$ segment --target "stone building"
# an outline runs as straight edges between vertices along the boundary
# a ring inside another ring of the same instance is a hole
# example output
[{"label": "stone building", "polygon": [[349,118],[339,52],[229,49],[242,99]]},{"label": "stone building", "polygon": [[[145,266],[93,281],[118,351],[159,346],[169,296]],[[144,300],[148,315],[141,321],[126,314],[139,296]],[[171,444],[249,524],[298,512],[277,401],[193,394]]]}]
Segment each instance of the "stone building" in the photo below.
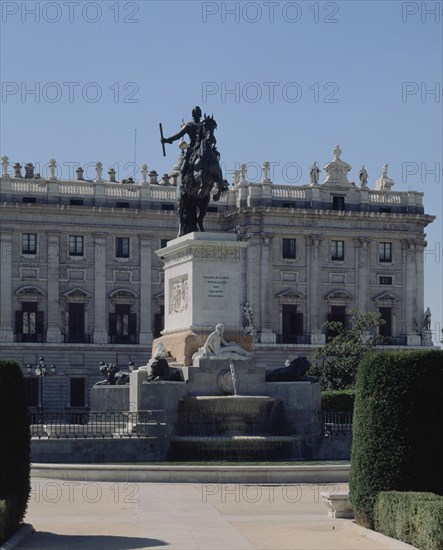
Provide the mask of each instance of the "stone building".
[{"label": "stone building", "polygon": [[[56,161],[49,161],[49,178],[40,177],[29,162],[23,175],[19,162],[14,165],[12,175],[8,158],[2,156],[2,176],[0,182],[0,227],[1,249],[0,278],[0,349],[2,358],[12,358],[34,369],[41,355],[47,365],[56,364],[56,373],[38,382],[36,376],[27,376],[32,404],[77,410],[89,407],[89,388],[101,378],[98,367],[100,360],[116,363],[124,370],[130,361],[138,365],[146,364],[151,352],[152,341],[162,331],[164,314],[163,265],[155,252],[177,235],[176,171],[158,181],[156,172],[141,166],[141,182],[115,182],[115,171],[110,169],[104,181],[102,163],[97,163],[94,181],[83,180],[83,169],[77,168],[77,181],[58,179]],[[317,163],[311,169],[311,181],[302,186],[282,185],[270,181],[269,164],[264,162],[261,183],[249,183],[245,164],[235,173],[232,185],[220,202],[211,203],[205,222],[207,231],[236,232],[239,239],[249,244],[243,251],[238,330],[252,334],[258,365],[279,367],[288,356],[308,355],[326,340],[322,325],[327,320],[345,321],[350,311],[379,311],[387,323],[379,329],[391,346],[414,347],[433,344],[423,324],[423,253],[426,246],[424,228],[435,218],[424,213],[421,193],[414,191],[394,192],[385,164],[373,190],[367,186],[367,173],[362,166],[359,185],[348,181],[349,164],[341,160],[339,146],[334,149],[334,159],[324,166],[325,178],[320,184]]]}]

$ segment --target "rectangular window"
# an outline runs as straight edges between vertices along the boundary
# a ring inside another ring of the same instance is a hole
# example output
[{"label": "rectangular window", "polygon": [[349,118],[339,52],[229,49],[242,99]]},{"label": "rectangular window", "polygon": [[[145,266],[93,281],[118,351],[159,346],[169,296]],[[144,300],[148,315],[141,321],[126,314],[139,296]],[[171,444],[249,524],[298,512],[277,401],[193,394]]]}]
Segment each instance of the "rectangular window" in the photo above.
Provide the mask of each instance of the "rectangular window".
[{"label": "rectangular window", "polygon": [[341,196],[333,196],[333,210],[337,210],[341,211],[345,210],[345,197]]},{"label": "rectangular window", "polygon": [[131,313],[131,306],[128,304],[115,304],[115,313],[111,313],[109,316],[109,332],[112,344],[123,344],[136,343],[137,335],[137,321],[136,314]]},{"label": "rectangular window", "polygon": [[116,207],[119,208],[129,209],[130,207],[129,202],[125,202],[119,201],[116,203]]},{"label": "rectangular window", "polygon": [[37,250],[37,236],[38,235],[34,234],[23,233],[22,236],[22,254],[36,254]]},{"label": "rectangular window", "polygon": [[84,407],[86,403],[85,398],[85,392],[86,382],[85,378],[70,378],[70,407]]},{"label": "rectangular window", "polygon": [[83,256],[84,254],[84,237],[82,236],[69,236],[69,255],[72,256]]},{"label": "rectangular window", "polygon": [[382,285],[392,285],[392,276],[379,276],[379,284]]},{"label": "rectangular window", "polygon": [[83,199],[74,198],[70,198],[70,205],[73,206],[82,206],[84,203]]},{"label": "rectangular window", "polygon": [[[348,328],[348,319],[346,311],[346,306],[331,306],[330,311],[328,315],[328,322],[342,323],[343,328]],[[326,337],[327,341],[336,336],[340,332],[328,327]]]},{"label": "rectangular window", "polygon": [[39,392],[38,381],[37,377],[33,377],[26,376],[24,379],[25,390],[27,401],[28,407],[37,407],[38,405]]},{"label": "rectangular window", "polygon": [[388,242],[380,242],[379,245],[379,261],[382,262],[391,262],[392,260],[392,243]]},{"label": "rectangular window", "polygon": [[36,197],[28,197],[24,196],[22,200],[23,204],[35,204],[36,202]]},{"label": "rectangular window", "polygon": [[170,203],[161,203],[161,210],[171,211],[174,210],[174,204]]},{"label": "rectangular window", "polygon": [[295,259],[296,257],[296,239],[290,238],[283,238],[282,241],[282,257],[288,259]]},{"label": "rectangular window", "polygon": [[119,258],[129,258],[129,238],[125,238],[117,237],[116,240],[116,257]]},{"label": "rectangular window", "polygon": [[379,312],[382,318],[385,322],[385,324],[379,326],[379,336],[389,337],[388,338],[392,337],[392,307],[380,307]]},{"label": "rectangular window", "polygon": [[16,311],[16,318],[15,329],[17,341],[22,342],[43,342],[44,328],[44,312],[37,310],[37,302],[22,302],[21,306],[21,310]]},{"label": "rectangular window", "polygon": [[344,260],[344,241],[338,240],[333,240],[331,243],[331,260],[336,261],[340,260]]},{"label": "rectangular window", "polygon": [[82,303],[68,303],[68,342],[73,343],[85,343],[87,339],[85,331],[85,305]]},{"label": "rectangular window", "polygon": [[291,304],[282,304],[282,343],[296,343],[303,335],[303,314],[298,312],[297,305]]}]

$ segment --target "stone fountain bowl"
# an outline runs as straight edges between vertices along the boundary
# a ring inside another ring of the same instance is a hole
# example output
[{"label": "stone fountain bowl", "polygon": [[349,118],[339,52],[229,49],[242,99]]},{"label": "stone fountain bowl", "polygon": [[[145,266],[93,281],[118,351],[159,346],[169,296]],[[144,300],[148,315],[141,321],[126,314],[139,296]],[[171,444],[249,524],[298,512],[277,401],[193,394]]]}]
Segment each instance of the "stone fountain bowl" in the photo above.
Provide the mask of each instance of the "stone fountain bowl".
[{"label": "stone fountain bowl", "polygon": [[265,396],[243,396],[191,396],[182,399],[180,405],[180,412],[185,434],[206,435],[222,435],[263,434],[268,435],[274,433],[281,423],[282,413],[282,402],[280,398]]}]

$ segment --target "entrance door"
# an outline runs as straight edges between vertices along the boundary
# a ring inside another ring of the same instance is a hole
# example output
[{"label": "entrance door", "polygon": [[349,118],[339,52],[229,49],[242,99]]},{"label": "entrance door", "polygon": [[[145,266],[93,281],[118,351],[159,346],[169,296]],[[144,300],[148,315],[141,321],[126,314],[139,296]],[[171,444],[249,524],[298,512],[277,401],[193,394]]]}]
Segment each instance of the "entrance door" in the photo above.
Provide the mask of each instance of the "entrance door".
[{"label": "entrance door", "polygon": [[69,337],[69,342],[74,343],[84,343],[86,338],[85,337],[85,305],[81,303],[69,303],[69,319],[68,323]]}]

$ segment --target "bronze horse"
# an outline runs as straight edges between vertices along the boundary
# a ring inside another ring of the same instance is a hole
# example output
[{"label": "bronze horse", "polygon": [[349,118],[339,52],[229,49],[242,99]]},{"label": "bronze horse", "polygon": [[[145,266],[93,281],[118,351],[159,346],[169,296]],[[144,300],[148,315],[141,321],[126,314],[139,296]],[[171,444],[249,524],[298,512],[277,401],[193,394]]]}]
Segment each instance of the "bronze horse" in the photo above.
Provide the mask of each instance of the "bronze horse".
[{"label": "bronze horse", "polygon": [[183,177],[179,191],[179,236],[195,231],[204,231],[203,220],[206,215],[211,196],[211,191],[216,187],[213,197],[214,201],[218,201],[228,188],[226,180],[223,180],[221,168],[219,162],[219,153],[216,147],[216,140],[213,133],[217,127],[216,121],[211,117],[205,115],[200,127],[199,134],[194,150],[190,152],[189,169]]}]

